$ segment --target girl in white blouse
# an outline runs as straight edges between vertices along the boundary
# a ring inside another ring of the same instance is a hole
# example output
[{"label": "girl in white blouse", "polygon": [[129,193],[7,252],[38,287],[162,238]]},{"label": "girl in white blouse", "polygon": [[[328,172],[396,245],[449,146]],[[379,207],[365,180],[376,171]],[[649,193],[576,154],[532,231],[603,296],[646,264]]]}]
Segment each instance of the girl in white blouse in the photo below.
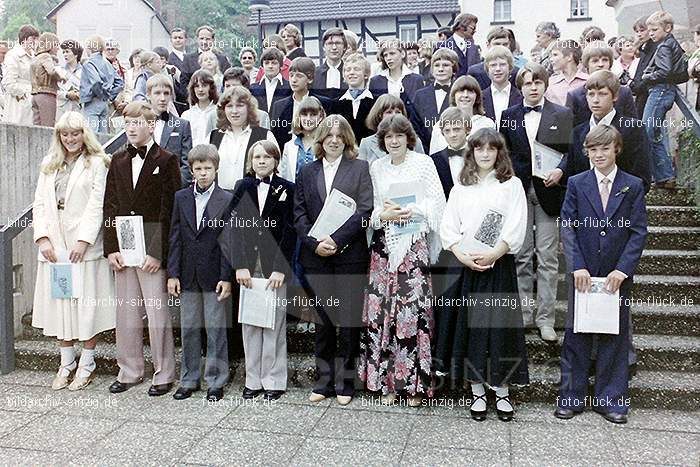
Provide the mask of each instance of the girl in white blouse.
[{"label": "girl in white blouse", "polygon": [[443,247],[452,252],[464,266],[455,274],[461,284],[461,298],[441,320],[436,347],[438,373],[450,374],[452,381],[461,386],[464,379],[470,382],[473,396],[470,408],[472,418],[480,422],[486,418],[486,385],[495,390],[498,418],[509,422],[513,415],[513,406],[508,399],[508,383],[528,384],[527,357],[514,258],[524,243],[527,211],[525,194],[520,181],[514,174],[503,137],[494,129],[479,129],[469,140],[459,184],[454,186],[450,194],[440,228]]},{"label": "girl in white blouse", "polygon": [[188,120],[191,126],[193,147],[200,144],[207,144],[209,141],[209,136],[212,130],[216,127],[217,115],[217,103],[219,98],[219,94],[213,76],[205,70],[200,69],[193,74],[188,85],[188,99],[191,107],[183,113],[182,118]]},{"label": "girl in white blouse", "polygon": [[[374,162],[370,170],[374,193],[374,207],[371,218],[372,226],[375,230],[371,250],[369,280],[363,312],[363,322],[366,326],[361,341],[359,375],[370,391],[380,391],[382,403],[393,404],[397,394],[406,396],[410,406],[420,405],[422,397],[430,397],[433,392],[431,341],[434,329],[430,264],[435,262],[441,249],[438,231],[446,200],[435,167],[429,156],[412,151],[417,141],[415,133],[406,116],[396,114],[381,120],[377,134],[380,148],[389,155]],[[416,200],[399,203],[396,196],[410,197],[415,195]]]}]

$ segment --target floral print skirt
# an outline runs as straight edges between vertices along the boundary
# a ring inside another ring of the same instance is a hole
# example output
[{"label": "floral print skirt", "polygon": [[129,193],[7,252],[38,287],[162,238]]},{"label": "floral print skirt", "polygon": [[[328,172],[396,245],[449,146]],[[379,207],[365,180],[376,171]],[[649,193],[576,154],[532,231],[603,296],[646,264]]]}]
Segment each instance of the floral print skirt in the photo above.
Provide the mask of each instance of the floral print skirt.
[{"label": "floral print skirt", "polygon": [[363,322],[366,326],[361,337],[360,347],[359,378],[366,383],[367,390],[380,391],[384,395],[395,393],[410,396],[420,395],[431,397],[433,393],[433,377],[431,343],[434,325],[433,318],[433,296],[429,265],[429,247],[424,237],[412,245],[396,272],[389,272],[389,255],[385,244],[383,231],[377,231],[372,244],[368,287],[365,296],[363,311]]}]

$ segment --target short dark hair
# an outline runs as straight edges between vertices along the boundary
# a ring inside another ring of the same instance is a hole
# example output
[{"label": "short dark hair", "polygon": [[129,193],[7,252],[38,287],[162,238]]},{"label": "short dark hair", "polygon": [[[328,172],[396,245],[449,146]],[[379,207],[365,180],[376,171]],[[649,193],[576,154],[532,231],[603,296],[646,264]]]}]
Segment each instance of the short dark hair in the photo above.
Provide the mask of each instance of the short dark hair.
[{"label": "short dark hair", "polygon": [[63,41],[60,45],[61,50],[70,50],[76,57],[78,62],[80,62],[82,57],[83,52],[83,48],[78,41],[70,39]]},{"label": "short dark hair", "polygon": [[244,68],[240,67],[229,67],[224,73],[222,82],[225,83],[229,80],[238,80],[243,87],[250,88],[250,76],[248,72]]},{"label": "short dark hair", "polygon": [[415,131],[407,117],[401,114],[393,114],[382,119],[377,130],[377,140],[379,148],[384,152],[388,153],[384,140],[387,134],[391,132],[401,134],[405,134],[407,138],[407,145],[408,149],[413,150],[415,147],[417,138]]},{"label": "short dark hair", "polygon": [[496,26],[489,31],[487,35],[487,43],[490,43],[494,39],[505,38],[511,41],[511,36],[508,30],[502,26]]},{"label": "short dark hair", "polygon": [[305,57],[296,57],[291,63],[289,68],[289,72],[300,72],[306,75],[310,79],[308,80],[313,80],[315,71],[315,64],[311,58]]},{"label": "short dark hair", "polygon": [[220,157],[216,146],[212,144],[199,144],[190,150],[187,158],[190,168],[192,168],[195,162],[213,162],[215,169],[219,168]]},{"label": "short dark hair", "polygon": [[171,37],[174,33],[178,33],[180,32],[184,33],[185,37],[187,37],[187,33],[185,29],[179,27],[175,27],[170,31],[170,35]]},{"label": "short dark hair", "polygon": [[269,60],[273,60],[277,61],[280,67],[282,67],[284,58],[284,54],[278,48],[274,47],[270,47],[265,49],[262,54],[260,60],[260,62],[262,65],[264,61]]},{"label": "short dark hair", "polygon": [[166,60],[169,58],[169,52],[166,48],[161,46],[158,46],[153,49],[154,54],[155,53],[162,58]]},{"label": "short dark hair", "polygon": [[593,147],[614,144],[616,147],[616,155],[619,155],[623,148],[623,139],[619,131],[613,126],[605,124],[601,124],[594,126],[587,135],[584,142],[584,151],[588,156],[588,149]]},{"label": "short dark hair", "polygon": [[524,77],[526,73],[531,73],[533,80],[542,80],[545,84],[545,90],[548,85],[549,79],[549,74],[543,65],[532,62],[528,62],[521,68],[517,74],[516,79],[516,87],[521,90],[524,81]]},{"label": "short dark hair", "polygon": [[21,43],[29,38],[34,37],[39,37],[40,33],[34,26],[28,24],[24,24],[19,28],[18,35],[18,41]]},{"label": "short dark hair", "polygon": [[137,48],[133,50],[129,56],[128,60],[131,67],[133,68],[134,66],[134,58],[141,56],[139,55],[145,50],[141,48]]},{"label": "short dark hair", "polygon": [[451,28],[444,26],[439,28],[438,29],[436,33],[437,35],[441,35],[442,34],[447,36],[448,38],[452,36],[453,34]]},{"label": "short dark hair", "polygon": [[344,50],[348,48],[347,40],[344,33],[342,28],[336,27],[332,27],[324,32],[322,40],[322,44],[325,44],[328,39],[335,36],[342,38],[344,46]]}]

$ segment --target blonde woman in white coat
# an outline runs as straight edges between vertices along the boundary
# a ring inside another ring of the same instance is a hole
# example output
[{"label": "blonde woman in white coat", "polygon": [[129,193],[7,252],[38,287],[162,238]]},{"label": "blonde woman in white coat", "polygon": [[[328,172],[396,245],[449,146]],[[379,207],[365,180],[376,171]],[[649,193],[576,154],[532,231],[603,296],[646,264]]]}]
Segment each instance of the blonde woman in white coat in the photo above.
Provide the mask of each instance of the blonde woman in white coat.
[{"label": "blonde woman in white coat", "polygon": [[[115,310],[113,277],[107,261],[103,256],[102,233],[104,191],[109,160],[83,116],[77,112],[67,112],[56,122],[52,144],[42,163],[33,206],[34,240],[39,247],[37,277],[34,297],[32,326],[43,329],[43,335],[57,337],[61,355],[61,366],[51,386],[55,391],[67,387],[71,390],[84,389],[92,380],[95,368],[94,356],[98,333],[115,328]],[[52,298],[50,276],[51,272],[50,263],[75,262],[81,270],[82,281],[77,298]],[[76,340],[85,343],[79,360],[76,364],[74,344]],[[75,376],[69,386],[70,375]]]}]

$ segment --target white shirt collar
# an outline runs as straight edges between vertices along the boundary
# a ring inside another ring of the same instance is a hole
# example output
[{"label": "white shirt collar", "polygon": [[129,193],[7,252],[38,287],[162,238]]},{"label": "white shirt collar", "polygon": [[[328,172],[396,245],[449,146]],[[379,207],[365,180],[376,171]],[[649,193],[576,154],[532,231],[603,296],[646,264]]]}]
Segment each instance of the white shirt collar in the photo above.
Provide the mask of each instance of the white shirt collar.
[{"label": "white shirt collar", "polygon": [[601,181],[606,177],[610,182],[609,189],[611,189],[615,179],[618,170],[617,165],[614,165],[614,166],[611,172],[606,176],[602,174],[598,169],[594,167],[594,171],[599,189],[601,188]]},{"label": "white shirt collar", "polygon": [[213,191],[216,184],[216,182],[213,182],[210,186],[205,192],[201,193],[197,190],[197,184],[196,180],[193,184],[193,188],[194,194],[195,197],[207,195],[211,195]]},{"label": "white shirt collar", "polygon": [[250,125],[248,125],[239,133],[238,134],[234,133],[232,129],[227,129],[224,134],[228,134],[235,137],[237,136],[244,135],[252,131]]},{"label": "white shirt collar", "polygon": [[502,91],[497,89],[492,82],[491,86],[492,95],[495,94],[501,94],[508,95],[509,97],[511,90],[511,83],[508,81],[506,85]]},{"label": "white shirt collar", "polygon": [[339,156],[334,162],[330,162],[324,157],[322,160],[324,170],[334,168],[338,166],[343,157],[343,155]]},{"label": "white shirt collar", "polygon": [[308,90],[306,94],[302,99],[298,100],[294,97],[294,93],[292,93],[293,102],[296,103],[301,103],[301,101],[305,98],[310,96]]},{"label": "white shirt collar", "polygon": [[603,117],[600,121],[596,123],[595,118],[592,114],[591,116],[590,121],[590,127],[592,128],[600,124],[611,125],[612,121],[614,118],[616,114],[616,110],[613,108],[610,112]]},{"label": "white shirt collar", "polygon": [[[364,89],[364,91],[358,96],[357,100],[360,100],[366,98],[373,98],[373,96],[369,89]],[[338,99],[341,100],[354,100],[350,92],[350,88]]]},{"label": "white shirt collar", "polygon": [[280,74],[277,75],[271,79],[269,79],[265,74],[263,78],[266,84],[266,85],[271,86],[273,81],[276,81],[278,84],[281,83],[280,76]]},{"label": "white shirt collar", "polygon": [[[397,81],[401,81],[406,75],[411,74],[410,70],[408,68],[404,63],[402,66],[402,71],[400,79]],[[391,80],[390,71],[389,69],[385,69],[380,72],[380,75],[384,76],[389,80]]]},{"label": "white shirt collar", "polygon": [[328,67],[329,69],[333,69],[339,71],[340,71],[339,69],[340,65],[341,67],[342,61],[340,62],[335,66],[331,64],[327,61],[325,61],[325,63]]},{"label": "white shirt collar", "polygon": [[493,169],[482,179],[480,178],[478,174],[477,175],[477,179],[478,177],[479,181],[484,183],[487,182],[494,181],[492,180],[497,180],[496,175],[496,171],[497,170]]}]

